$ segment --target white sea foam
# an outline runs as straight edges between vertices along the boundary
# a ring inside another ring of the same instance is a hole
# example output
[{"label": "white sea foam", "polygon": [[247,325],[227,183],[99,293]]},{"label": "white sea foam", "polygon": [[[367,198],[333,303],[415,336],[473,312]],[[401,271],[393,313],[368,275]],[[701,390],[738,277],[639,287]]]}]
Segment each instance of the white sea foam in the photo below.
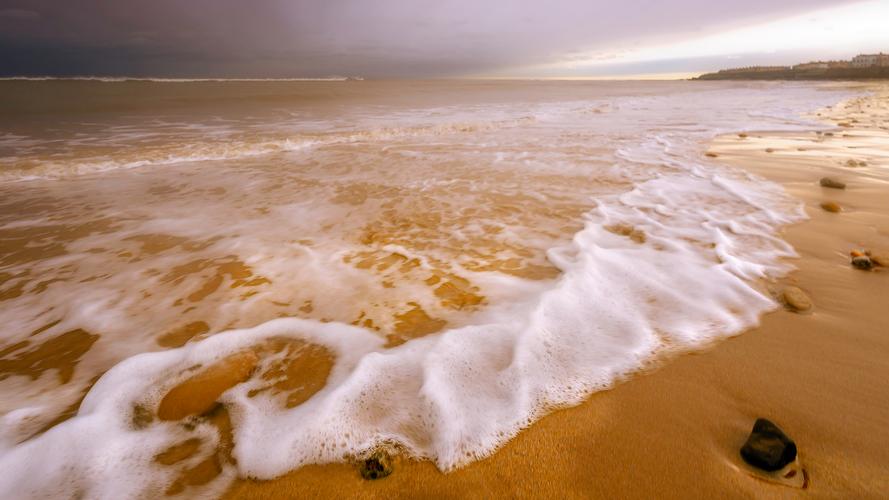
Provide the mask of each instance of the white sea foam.
[{"label": "white sea foam", "polygon": [[[523,290],[491,306],[465,325],[387,348],[378,333],[351,325],[291,318],[277,319],[249,329],[229,331],[177,349],[130,356],[103,375],[84,400],[76,417],[33,439],[14,445],[14,429],[34,413],[28,407],[7,413],[3,420],[0,497],[45,497],[77,493],[90,498],[124,498],[164,489],[173,472],[152,466],[153,457],[172,443],[180,431],[175,424],[157,423],[136,430],[131,424],[134,405],[153,407],[176,381],[182,367],[211,363],[267,338],[298,338],[327,347],[337,358],[325,388],[301,405],[287,410],[268,399],[247,396],[258,384],[254,379],[230,389],[222,398],[233,417],[236,467],[231,465],[202,493],[217,494],[234,475],[269,479],[305,464],[333,462],[362,454],[383,443],[395,443],[411,455],[432,460],[441,470],[450,470],[487,455],[552,408],[576,404],[655,359],[664,350],[691,349],[747,329],[776,304],[759,290],[758,280],[787,273],[793,249],[778,236],[783,226],[806,217],[798,204],[774,184],[700,158],[705,143],[712,135],[733,130],[809,126],[796,115],[839,97],[803,86],[773,89],[785,103],[782,111],[755,119],[737,117],[741,108],[764,105],[763,99],[748,89],[614,100],[605,121],[591,124],[581,102],[549,104],[531,120],[524,105],[510,124],[518,128],[489,159],[513,167],[518,175],[579,169],[584,159],[572,153],[570,137],[564,154],[552,162],[545,152],[532,155],[509,149],[512,140],[534,141],[534,127],[557,127],[564,136],[593,126],[609,133],[615,166],[605,171],[632,183],[631,189],[594,196],[595,207],[584,216],[583,227],[567,244],[549,249],[548,259],[563,272],[558,279],[536,283],[497,273],[469,273],[478,283],[486,280],[492,289]],[[387,129],[338,136],[338,141],[388,141],[409,136],[462,132],[464,126],[436,125],[408,131]],[[693,108],[697,103],[708,109],[690,113],[695,121],[672,117],[674,106]],[[646,235],[641,243],[612,230],[614,226],[630,227]],[[211,447],[217,438],[208,423],[195,430]],[[411,256],[409,248],[390,246],[387,250]]]}]

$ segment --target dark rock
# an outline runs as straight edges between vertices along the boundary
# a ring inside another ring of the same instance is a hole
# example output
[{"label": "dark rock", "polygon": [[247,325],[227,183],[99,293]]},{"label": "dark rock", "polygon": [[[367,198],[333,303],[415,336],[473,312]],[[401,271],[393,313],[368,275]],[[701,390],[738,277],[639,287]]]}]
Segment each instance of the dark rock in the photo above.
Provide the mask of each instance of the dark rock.
[{"label": "dark rock", "polygon": [[869,270],[873,268],[874,264],[871,258],[865,255],[861,256],[856,256],[852,258],[851,262],[852,266],[858,269],[863,270]]},{"label": "dark rock", "polygon": [[367,480],[374,480],[383,478],[391,474],[393,469],[391,457],[384,450],[378,450],[360,464],[360,472],[362,477]]},{"label": "dark rock", "polygon": [[837,189],[846,189],[846,184],[837,180],[833,179],[829,177],[825,177],[820,180],[820,185],[823,187]]},{"label": "dark rock", "polygon": [[751,434],[740,450],[741,455],[745,462],[753,466],[766,471],[776,471],[783,468],[795,460],[797,455],[797,449],[795,444],[777,425],[766,419],[760,418],[755,421]]}]

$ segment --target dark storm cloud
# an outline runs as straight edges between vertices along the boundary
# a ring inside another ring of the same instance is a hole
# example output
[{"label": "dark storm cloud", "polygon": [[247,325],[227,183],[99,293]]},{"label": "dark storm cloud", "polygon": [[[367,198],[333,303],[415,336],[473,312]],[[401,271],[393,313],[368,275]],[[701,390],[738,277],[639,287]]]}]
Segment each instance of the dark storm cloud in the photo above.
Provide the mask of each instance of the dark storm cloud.
[{"label": "dark storm cloud", "polygon": [[520,65],[531,65],[556,59],[569,61],[572,55],[618,42],[625,44],[659,42],[697,33],[701,34],[835,5],[855,3],[855,0],[754,0],[732,1],[694,0],[625,0],[621,1],[583,0],[522,1],[518,0],[157,0],[0,0],[0,75],[39,74],[118,74],[147,76],[315,76],[359,74],[369,76],[443,76],[482,73]]}]

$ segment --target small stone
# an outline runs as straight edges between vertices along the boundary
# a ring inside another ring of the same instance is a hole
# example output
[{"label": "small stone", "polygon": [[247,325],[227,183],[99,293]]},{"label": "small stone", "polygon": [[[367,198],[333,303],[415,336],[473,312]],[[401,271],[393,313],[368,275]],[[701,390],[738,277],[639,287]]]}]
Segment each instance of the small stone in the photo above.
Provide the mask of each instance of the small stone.
[{"label": "small stone", "polygon": [[874,264],[870,257],[866,256],[854,256],[851,261],[852,266],[857,269],[864,270],[869,270],[873,268]]},{"label": "small stone", "polygon": [[766,471],[778,471],[794,461],[797,455],[797,449],[795,443],[776,425],[767,419],[759,418],[755,423],[749,437],[740,450],[741,455],[745,462],[753,466]]},{"label": "small stone", "polygon": [[835,202],[828,201],[826,202],[822,202],[820,206],[824,210],[833,213],[839,213],[842,209],[840,205]]},{"label": "small stone", "polygon": [[846,189],[846,184],[844,183],[829,177],[825,177],[820,180],[820,185],[823,187],[837,189]]},{"label": "small stone", "polygon": [[874,253],[869,256],[873,264],[877,266],[884,267],[889,267],[889,253]]},{"label": "small stone", "polygon": [[766,153],[774,153],[775,150],[772,148],[768,148],[764,151],[766,151]]},{"label": "small stone", "polygon": [[853,159],[849,159],[846,163],[847,166],[850,167],[855,168],[853,167],[858,167],[859,165],[857,161]]},{"label": "small stone", "polygon": [[387,452],[381,450],[377,450],[368,458],[363,461],[359,466],[361,475],[365,480],[374,480],[384,478],[392,473],[393,467],[391,459]]},{"label": "small stone", "polygon": [[834,133],[833,132],[827,132],[823,134],[826,136],[832,136],[830,137],[834,136]]},{"label": "small stone", "polygon": [[739,132],[738,137],[743,139],[748,137],[748,134],[744,133],[740,133]]},{"label": "small stone", "polygon": [[718,157],[718,154],[712,152],[709,152],[705,153],[705,156],[712,158],[714,158]]},{"label": "small stone", "polygon": [[812,309],[812,303],[810,299],[799,287],[790,286],[785,288],[782,294],[783,301],[788,308],[797,312],[804,312]]},{"label": "small stone", "polygon": [[866,161],[858,161],[858,166],[861,167],[866,167],[868,165]]}]

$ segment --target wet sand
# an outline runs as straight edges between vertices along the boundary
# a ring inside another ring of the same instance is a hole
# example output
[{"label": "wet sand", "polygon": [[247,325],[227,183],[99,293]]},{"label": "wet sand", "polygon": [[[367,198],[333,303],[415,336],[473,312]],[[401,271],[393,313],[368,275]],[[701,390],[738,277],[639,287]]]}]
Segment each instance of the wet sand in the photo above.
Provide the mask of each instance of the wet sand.
[{"label": "wet sand", "polygon": [[[779,183],[804,203],[811,220],[786,229],[785,238],[798,250],[797,271],[778,282],[765,284],[777,297],[785,286],[797,285],[814,300],[815,310],[804,315],[781,309],[763,317],[759,327],[697,353],[681,355],[589,399],[578,407],[558,411],[538,421],[491,457],[445,475],[430,463],[396,459],[394,474],[382,480],[364,481],[353,463],[305,467],[273,481],[240,480],[228,490],[228,498],[337,497],[375,498],[456,497],[667,498],[711,497],[766,498],[880,498],[889,490],[889,333],[887,317],[889,270],[859,271],[850,266],[849,252],[856,249],[889,252],[889,84],[869,85],[875,95],[826,110],[821,118],[836,125],[831,134],[747,132],[746,137],[726,136],[714,141],[708,161],[732,164]],[[796,441],[809,481],[805,491],[766,482],[745,473],[738,452],[757,416],[772,419]],[[828,175],[848,183],[845,190],[822,188],[818,181]],[[819,207],[826,200],[842,205],[841,213],[830,213]]]}]

